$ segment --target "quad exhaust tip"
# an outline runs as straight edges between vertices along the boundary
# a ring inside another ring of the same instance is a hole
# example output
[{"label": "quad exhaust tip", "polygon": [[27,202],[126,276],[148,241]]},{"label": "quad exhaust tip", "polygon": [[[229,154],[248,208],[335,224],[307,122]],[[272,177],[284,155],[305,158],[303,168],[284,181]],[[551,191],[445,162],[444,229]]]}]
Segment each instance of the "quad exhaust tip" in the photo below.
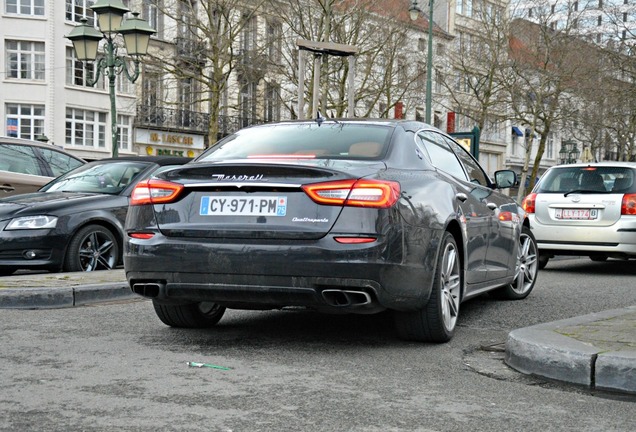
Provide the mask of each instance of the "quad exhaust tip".
[{"label": "quad exhaust tip", "polygon": [[369,305],[372,303],[372,298],[366,291],[359,291],[335,289],[327,289],[322,291],[323,298],[330,306],[346,308],[347,307],[353,307]]}]

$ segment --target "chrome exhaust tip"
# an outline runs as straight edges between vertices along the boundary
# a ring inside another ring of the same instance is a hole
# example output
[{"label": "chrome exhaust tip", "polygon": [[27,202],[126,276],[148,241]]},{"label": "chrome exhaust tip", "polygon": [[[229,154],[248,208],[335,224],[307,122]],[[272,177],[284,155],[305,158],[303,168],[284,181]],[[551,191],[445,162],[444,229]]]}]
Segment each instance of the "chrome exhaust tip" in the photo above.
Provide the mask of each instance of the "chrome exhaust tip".
[{"label": "chrome exhaust tip", "polygon": [[323,298],[330,306],[339,307],[355,307],[369,305],[372,303],[371,297],[367,292],[363,291],[344,290],[336,289],[327,289],[322,291]]}]

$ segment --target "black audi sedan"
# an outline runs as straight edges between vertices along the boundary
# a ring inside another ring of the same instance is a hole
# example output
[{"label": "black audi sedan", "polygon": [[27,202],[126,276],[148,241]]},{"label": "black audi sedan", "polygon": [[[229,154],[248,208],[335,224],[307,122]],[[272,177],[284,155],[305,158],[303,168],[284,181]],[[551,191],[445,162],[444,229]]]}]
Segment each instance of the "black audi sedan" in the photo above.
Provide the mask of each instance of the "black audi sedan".
[{"label": "black audi sedan", "polygon": [[122,157],[114,159],[104,159],[83,165],[59,177],[42,187],[38,192],[16,195],[0,199],[0,275],[9,275],[20,269],[58,271],[87,271],[111,269],[121,264],[124,227],[130,194],[137,183],[162,170],[189,162],[191,158],[161,157]]},{"label": "black audi sedan", "polygon": [[446,134],[421,122],[395,120],[319,119],[315,121],[291,121],[246,128],[216,143],[191,163],[158,173],[134,186],[125,231],[124,267],[132,291],[152,300],[159,319],[170,327],[211,327],[220,320],[226,309],[273,309],[302,306],[326,313],[375,313],[393,311],[398,336],[407,340],[445,342],[453,337],[462,302],[486,292],[506,299],[523,299],[532,291],[537,275],[537,247],[523,210],[500,190],[516,184],[514,171],[496,171],[493,183],[470,153]]}]

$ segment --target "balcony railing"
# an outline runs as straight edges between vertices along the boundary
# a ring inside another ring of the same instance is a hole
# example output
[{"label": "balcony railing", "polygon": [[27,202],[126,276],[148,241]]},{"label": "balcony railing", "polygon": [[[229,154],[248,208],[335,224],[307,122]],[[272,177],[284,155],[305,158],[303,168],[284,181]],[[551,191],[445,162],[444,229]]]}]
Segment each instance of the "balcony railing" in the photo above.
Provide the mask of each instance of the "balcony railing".
[{"label": "balcony railing", "polygon": [[[135,119],[135,127],[151,128],[160,130],[175,131],[190,133],[207,135],[209,128],[209,115],[208,113],[142,105],[137,105],[137,115]],[[244,127],[266,123],[263,119],[250,116],[249,117],[231,116],[220,115],[218,120],[219,126],[218,139],[222,138],[235,132]]]},{"label": "balcony railing", "polygon": [[168,130],[181,131],[193,133],[200,133],[207,134],[209,127],[209,114],[201,112],[144,105],[137,105],[137,115],[135,121],[135,126],[153,128],[163,130]]},{"label": "balcony railing", "polygon": [[185,37],[177,37],[175,40],[177,58],[180,58],[190,63],[196,63],[201,65],[205,64],[206,58],[206,44],[202,41]]}]

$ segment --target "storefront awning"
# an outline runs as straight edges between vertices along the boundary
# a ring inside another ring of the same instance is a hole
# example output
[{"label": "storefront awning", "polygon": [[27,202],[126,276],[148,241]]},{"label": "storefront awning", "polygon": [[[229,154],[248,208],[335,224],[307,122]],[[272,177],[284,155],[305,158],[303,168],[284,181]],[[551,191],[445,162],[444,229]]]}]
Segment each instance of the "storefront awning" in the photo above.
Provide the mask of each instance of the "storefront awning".
[{"label": "storefront awning", "polygon": [[525,135],[524,134],[522,130],[518,127],[514,126],[512,126],[512,133],[513,135],[521,137]]}]

